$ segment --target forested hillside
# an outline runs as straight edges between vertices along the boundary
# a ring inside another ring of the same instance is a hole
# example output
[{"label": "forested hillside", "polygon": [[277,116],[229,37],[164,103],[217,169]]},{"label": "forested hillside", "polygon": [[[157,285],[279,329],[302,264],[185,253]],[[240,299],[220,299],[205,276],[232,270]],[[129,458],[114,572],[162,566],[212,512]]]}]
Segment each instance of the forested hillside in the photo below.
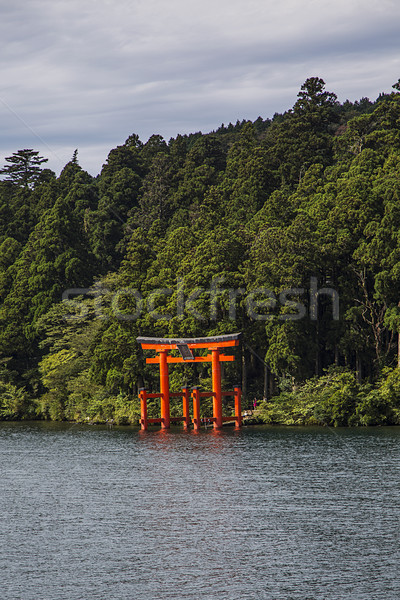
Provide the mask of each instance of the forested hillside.
[{"label": "forested hillside", "polygon": [[[308,423],[342,425],[400,424],[400,86],[373,102],[367,99],[340,104],[319,77],[306,80],[292,109],[269,118],[224,125],[210,134],[179,135],[167,142],[157,134],[144,143],[132,133],[123,145],[111,150],[99,176],[93,177],[80,168],[77,151],[58,177],[45,166],[45,160],[32,150],[19,150],[5,161],[0,189],[0,419],[40,418],[137,423],[137,389],[142,386],[158,389],[157,368],[146,366],[136,340],[137,335],[187,337],[243,332],[243,341],[235,362],[224,368],[227,387],[241,380],[246,401],[259,400],[266,423]],[[207,389],[210,375],[208,366],[186,365],[171,368],[171,388],[199,382]]]}]

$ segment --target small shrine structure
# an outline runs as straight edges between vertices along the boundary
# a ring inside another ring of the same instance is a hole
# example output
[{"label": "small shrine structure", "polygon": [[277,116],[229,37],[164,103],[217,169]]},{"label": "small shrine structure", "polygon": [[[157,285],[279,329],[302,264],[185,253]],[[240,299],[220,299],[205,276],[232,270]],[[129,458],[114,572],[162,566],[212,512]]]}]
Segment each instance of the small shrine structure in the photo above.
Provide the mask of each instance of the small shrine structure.
[{"label": "small shrine structure", "polygon": [[[138,337],[137,341],[141,346],[143,350],[155,350],[157,356],[145,359],[147,364],[158,364],[160,372],[160,393],[150,393],[144,388],[139,389],[139,395],[141,406],[141,415],[140,422],[142,430],[147,430],[149,424],[159,423],[162,429],[169,429],[172,422],[182,422],[185,429],[189,428],[192,422],[195,431],[201,427],[200,406],[201,398],[212,397],[213,401],[213,416],[207,420],[212,421],[214,429],[221,429],[224,421],[235,421],[235,427],[240,428],[242,423],[241,410],[241,386],[234,386],[233,391],[221,391],[221,362],[230,362],[235,360],[235,356],[223,354],[224,349],[239,346],[240,333],[232,334],[211,337],[197,338],[164,338]],[[171,392],[169,388],[169,374],[168,365],[180,363],[203,363],[211,361],[212,371],[212,390],[207,392],[200,391],[198,387],[193,387],[191,395],[188,387],[184,387],[180,392]],[[147,418],[147,399],[160,398],[160,418]],[[222,398],[226,396],[234,396],[234,416],[223,416]],[[182,414],[178,417],[170,415],[170,398],[182,398]],[[204,356],[194,355],[192,351],[197,349],[207,349],[208,353]],[[173,350],[178,350],[180,356],[172,356],[168,354]],[[190,398],[192,402],[192,418],[190,414]]]}]

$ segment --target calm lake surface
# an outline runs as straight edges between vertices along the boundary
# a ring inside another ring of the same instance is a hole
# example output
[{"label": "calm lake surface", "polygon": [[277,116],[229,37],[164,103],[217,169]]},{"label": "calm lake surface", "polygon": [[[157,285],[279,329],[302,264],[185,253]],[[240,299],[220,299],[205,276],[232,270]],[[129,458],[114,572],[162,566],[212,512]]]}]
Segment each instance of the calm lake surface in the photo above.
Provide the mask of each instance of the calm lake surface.
[{"label": "calm lake surface", "polygon": [[4,600],[164,600],[168,599],[219,600],[398,600],[400,596],[399,558],[400,479],[400,428],[348,429],[248,427],[239,432],[228,429],[216,435],[210,430],[196,434],[173,430],[164,434],[156,430],[143,434],[132,428],[112,428],[46,423],[0,423],[1,490],[0,495],[1,542],[0,569],[0,597]]}]

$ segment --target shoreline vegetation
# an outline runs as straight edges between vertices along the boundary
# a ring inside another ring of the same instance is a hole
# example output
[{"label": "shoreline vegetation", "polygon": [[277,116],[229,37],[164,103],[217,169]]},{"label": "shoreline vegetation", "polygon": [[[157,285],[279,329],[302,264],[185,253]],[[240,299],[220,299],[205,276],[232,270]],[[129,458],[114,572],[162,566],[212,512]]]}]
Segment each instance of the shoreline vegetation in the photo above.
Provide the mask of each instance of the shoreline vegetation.
[{"label": "shoreline vegetation", "polygon": [[[344,369],[333,369],[328,373],[320,377],[315,377],[292,389],[284,391],[267,400],[258,400],[256,409],[243,409],[242,414],[247,415],[247,424],[266,424],[271,425],[349,427],[368,426],[387,426],[400,425],[400,371],[396,369],[386,369],[381,379],[374,384],[357,382],[354,372]],[[31,400],[23,389],[0,383],[1,420],[43,420],[66,421],[86,424],[138,425],[140,414],[140,407],[137,400],[121,395],[93,400],[89,399],[82,405],[73,405],[65,408],[62,419],[43,414],[42,399]],[[202,405],[202,418],[206,419],[212,414],[211,405]],[[151,416],[158,416],[159,407],[155,405],[149,407]],[[172,409],[172,415],[179,415],[179,405]]]},{"label": "shoreline vegetation", "polygon": [[[5,159],[0,182],[0,420],[43,419],[61,421],[137,424],[139,416],[138,388],[158,389],[158,370],[147,364],[136,340],[137,336],[200,337],[241,332],[243,343],[235,352],[235,363],[225,363],[222,376],[227,390],[241,379],[244,411],[257,397],[257,410],[262,421],[268,424],[346,426],[400,425],[400,80],[393,85],[393,93],[340,103],[321,78],[312,76],[302,85],[294,106],[283,114],[222,125],[213,132],[180,135],[167,141],[155,134],[145,143],[132,133],[122,145],[111,150],[99,175],[94,178],[80,167],[77,149],[58,177],[44,165],[48,161],[32,149],[19,150]],[[210,389],[210,366],[176,364],[170,371],[170,388],[178,390],[185,385]],[[149,406],[149,417],[159,412],[155,402]],[[210,417],[210,406],[204,403],[202,417]]]}]

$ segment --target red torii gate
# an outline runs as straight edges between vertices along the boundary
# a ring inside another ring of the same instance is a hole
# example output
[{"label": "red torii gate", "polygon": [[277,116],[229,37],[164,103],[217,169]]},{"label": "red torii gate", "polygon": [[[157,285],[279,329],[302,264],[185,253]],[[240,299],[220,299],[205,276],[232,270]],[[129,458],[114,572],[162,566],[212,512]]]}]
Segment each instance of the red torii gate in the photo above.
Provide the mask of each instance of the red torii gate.
[{"label": "red torii gate", "polygon": [[[172,393],[169,389],[169,381],[168,364],[212,362],[212,392],[200,392],[198,388],[194,387],[192,392],[193,408],[193,423],[195,431],[200,428],[200,397],[213,397],[213,425],[215,429],[220,429],[224,421],[235,421],[235,427],[241,427],[241,386],[235,386],[232,392],[221,391],[221,362],[234,361],[235,357],[231,355],[220,354],[223,348],[239,346],[240,333],[212,337],[179,339],[175,338],[160,338],[138,337],[137,341],[141,344],[143,350],[155,350],[157,354],[155,358],[146,358],[146,364],[160,364],[160,393],[149,393],[143,388],[139,390],[139,396],[141,403],[141,429],[146,430],[149,423],[160,423],[163,429],[168,429],[171,422],[183,422],[184,428],[188,428],[190,424],[189,399],[189,387],[183,387],[182,392]],[[161,398],[161,418],[147,418],[147,398]],[[235,416],[226,417],[222,415],[222,396],[233,396],[235,400]],[[183,406],[182,417],[170,417],[170,397],[182,397]],[[211,352],[205,356],[193,356],[192,349],[207,349]],[[172,350],[178,350],[181,356],[168,356],[168,352]]]}]

